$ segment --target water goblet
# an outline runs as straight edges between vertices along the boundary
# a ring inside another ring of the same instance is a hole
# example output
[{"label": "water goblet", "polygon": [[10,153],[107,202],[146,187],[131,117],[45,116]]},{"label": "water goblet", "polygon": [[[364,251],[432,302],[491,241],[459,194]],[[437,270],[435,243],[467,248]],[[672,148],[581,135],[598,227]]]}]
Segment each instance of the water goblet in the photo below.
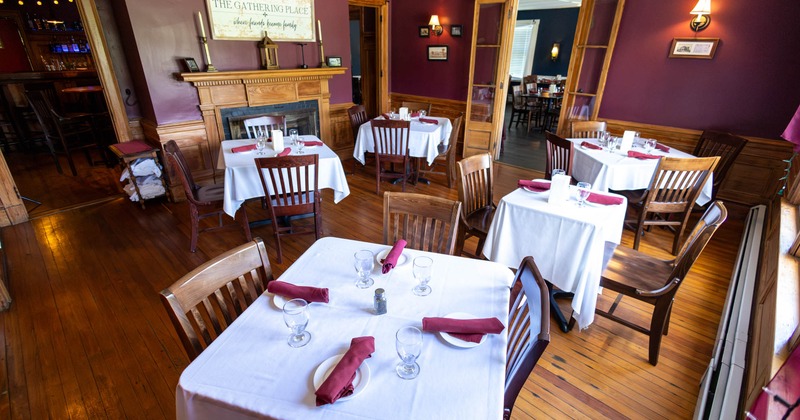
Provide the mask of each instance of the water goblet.
[{"label": "water goblet", "polygon": [[419,116],[420,118],[424,118],[426,115],[426,110],[420,110],[419,112]]},{"label": "water goblet", "polygon": [[420,366],[415,362],[421,353],[423,340],[421,331],[417,328],[412,326],[407,326],[399,329],[396,334],[396,349],[401,361],[396,367],[396,372],[400,378],[408,380],[416,378],[420,371]]},{"label": "water goblet", "polygon": [[591,183],[585,182],[578,182],[577,184],[579,201],[578,202],[578,206],[581,207],[585,206],[585,202],[591,193]]},{"label": "water goblet", "polygon": [[290,129],[289,131],[289,135],[291,140],[291,144],[294,145],[296,145],[298,140],[299,134],[298,130],[296,129]]},{"label": "water goblet", "polygon": [[257,154],[262,155],[263,153],[264,148],[266,147],[267,139],[265,136],[259,136],[257,139],[256,144]]},{"label": "water goblet", "polygon": [[355,284],[358,287],[363,289],[372,286],[374,282],[370,275],[374,266],[374,254],[368,250],[361,250],[354,253],[355,263],[355,268],[358,274],[358,279]]},{"label": "water goblet", "polygon": [[308,303],[302,299],[293,299],[286,302],[283,307],[283,315],[285,323],[293,332],[288,339],[288,345],[294,348],[305,346],[311,340],[311,334],[305,330],[309,320],[307,311]]},{"label": "water goblet", "polygon": [[656,140],[654,139],[644,139],[644,142],[643,147],[646,153],[650,153],[655,149],[656,145]]},{"label": "water goblet", "polygon": [[298,154],[302,154],[305,152],[303,152],[305,144],[304,141],[298,139],[296,142],[298,153]]},{"label": "water goblet", "polygon": [[415,295],[422,296],[426,296],[430,294],[432,290],[428,283],[430,281],[432,274],[432,270],[433,260],[429,257],[420,256],[413,259],[413,274],[419,284],[412,289],[412,291]]},{"label": "water goblet", "polygon": [[551,179],[555,178],[556,175],[566,175],[566,173],[564,169],[560,169],[556,168],[558,169],[553,169],[551,172]]}]

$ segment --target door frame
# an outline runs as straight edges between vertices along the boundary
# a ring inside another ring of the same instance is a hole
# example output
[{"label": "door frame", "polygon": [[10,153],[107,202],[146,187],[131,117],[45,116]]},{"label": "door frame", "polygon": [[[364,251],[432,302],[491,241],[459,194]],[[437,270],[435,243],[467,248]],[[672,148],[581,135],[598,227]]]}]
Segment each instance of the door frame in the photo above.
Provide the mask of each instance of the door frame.
[{"label": "door frame", "polygon": [[377,27],[376,42],[377,53],[378,59],[376,71],[377,82],[376,85],[376,105],[379,113],[387,112],[390,108],[390,102],[388,84],[389,76],[388,55],[389,13],[388,0],[348,0],[348,5],[352,6],[373,7],[377,9],[379,22]]}]

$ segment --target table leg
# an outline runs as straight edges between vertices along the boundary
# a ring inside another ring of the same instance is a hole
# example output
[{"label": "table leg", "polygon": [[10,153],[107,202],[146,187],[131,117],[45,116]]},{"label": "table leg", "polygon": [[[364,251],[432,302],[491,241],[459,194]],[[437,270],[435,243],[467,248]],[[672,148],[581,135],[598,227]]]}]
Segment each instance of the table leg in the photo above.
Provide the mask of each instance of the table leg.
[{"label": "table leg", "polygon": [[558,325],[562,332],[568,332],[570,328],[566,319],[557,303],[556,299],[567,298],[571,299],[574,295],[573,293],[561,290],[557,288],[548,281],[546,281],[547,287],[548,285],[551,314],[555,318]]}]

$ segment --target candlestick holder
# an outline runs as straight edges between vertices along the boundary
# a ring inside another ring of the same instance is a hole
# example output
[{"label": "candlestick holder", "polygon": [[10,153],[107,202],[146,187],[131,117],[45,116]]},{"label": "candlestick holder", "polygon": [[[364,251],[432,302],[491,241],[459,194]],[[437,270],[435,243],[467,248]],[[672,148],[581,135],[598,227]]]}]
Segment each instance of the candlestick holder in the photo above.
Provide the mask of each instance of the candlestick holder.
[{"label": "candlestick holder", "polygon": [[307,69],[308,67],[305,62],[304,50],[304,46],[308,45],[306,44],[308,43],[298,43],[297,46],[298,44],[301,48],[301,52],[302,64],[298,67],[302,69]]},{"label": "candlestick holder", "polygon": [[205,54],[206,62],[206,72],[216,72],[218,71],[211,61],[210,54],[208,46],[207,39],[205,36],[201,36],[199,37],[203,45]]},{"label": "candlestick holder", "polygon": [[324,50],[322,41],[319,41],[319,46],[321,63],[320,63],[319,67],[322,68],[328,67],[328,66],[325,59]]}]

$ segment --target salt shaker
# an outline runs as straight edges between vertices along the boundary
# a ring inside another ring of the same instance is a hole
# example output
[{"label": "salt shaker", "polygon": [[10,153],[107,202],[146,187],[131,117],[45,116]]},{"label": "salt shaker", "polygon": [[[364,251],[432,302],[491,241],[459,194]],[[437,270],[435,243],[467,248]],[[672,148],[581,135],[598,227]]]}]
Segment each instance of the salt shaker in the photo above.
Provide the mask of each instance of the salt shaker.
[{"label": "salt shaker", "polygon": [[384,288],[379,288],[375,290],[374,301],[374,307],[376,315],[387,314],[387,302]]}]

